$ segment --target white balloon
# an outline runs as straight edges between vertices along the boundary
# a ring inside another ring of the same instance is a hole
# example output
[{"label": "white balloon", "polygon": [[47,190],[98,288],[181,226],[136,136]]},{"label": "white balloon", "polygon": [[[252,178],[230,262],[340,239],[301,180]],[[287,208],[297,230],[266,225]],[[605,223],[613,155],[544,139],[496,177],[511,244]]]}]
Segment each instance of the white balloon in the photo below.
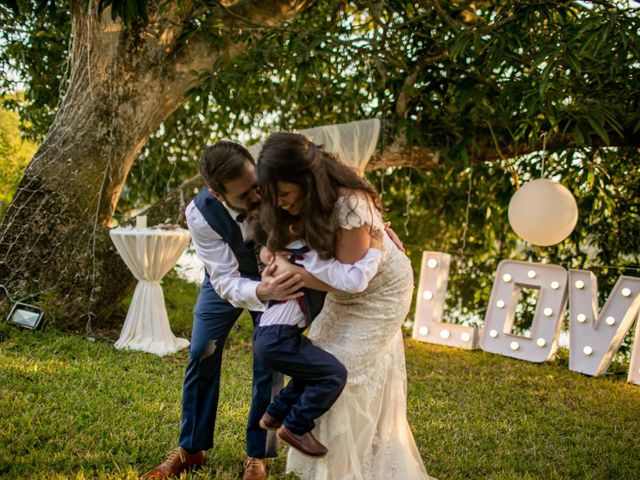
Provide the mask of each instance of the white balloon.
[{"label": "white balloon", "polygon": [[524,240],[535,245],[546,246],[557,244],[569,236],[575,227],[578,217],[578,212],[576,200],[568,189],[559,183],[546,179],[536,179],[519,188],[511,199],[508,210],[509,221],[514,231]]}]

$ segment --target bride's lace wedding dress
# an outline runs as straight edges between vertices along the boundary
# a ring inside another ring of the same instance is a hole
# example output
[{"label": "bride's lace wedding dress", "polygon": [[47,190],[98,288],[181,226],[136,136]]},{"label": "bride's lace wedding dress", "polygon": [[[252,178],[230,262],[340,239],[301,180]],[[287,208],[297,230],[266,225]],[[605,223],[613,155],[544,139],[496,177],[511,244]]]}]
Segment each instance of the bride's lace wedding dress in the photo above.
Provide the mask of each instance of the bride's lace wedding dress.
[{"label": "bride's lace wedding dress", "polygon": [[[331,293],[327,295],[324,308],[311,326],[309,337],[315,344],[336,356],[348,369],[348,382],[340,397],[330,410],[317,420],[313,434],[330,450],[326,457],[319,459],[306,456],[293,449],[289,449],[287,471],[296,473],[304,480],[420,480],[430,478],[425,470],[407,420],[406,371],[401,326],[409,310],[413,291],[413,275],[409,259],[397,249],[388,236],[384,235],[382,258],[378,272],[365,291],[359,294]],[[383,221],[378,211],[361,196],[352,195],[339,198],[334,210],[336,226],[345,229],[358,228],[365,224],[384,230]]]}]

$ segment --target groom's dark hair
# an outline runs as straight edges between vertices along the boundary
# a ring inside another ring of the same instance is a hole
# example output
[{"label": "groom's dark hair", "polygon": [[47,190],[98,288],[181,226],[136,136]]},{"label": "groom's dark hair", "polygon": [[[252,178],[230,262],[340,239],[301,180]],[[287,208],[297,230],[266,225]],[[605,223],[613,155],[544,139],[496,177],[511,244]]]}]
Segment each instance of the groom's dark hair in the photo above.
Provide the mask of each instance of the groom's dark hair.
[{"label": "groom's dark hair", "polygon": [[240,177],[244,174],[247,161],[255,166],[255,161],[248,150],[240,144],[229,141],[221,141],[211,145],[207,146],[199,162],[199,169],[208,187],[221,194],[227,193],[224,187],[225,182],[232,181]]}]

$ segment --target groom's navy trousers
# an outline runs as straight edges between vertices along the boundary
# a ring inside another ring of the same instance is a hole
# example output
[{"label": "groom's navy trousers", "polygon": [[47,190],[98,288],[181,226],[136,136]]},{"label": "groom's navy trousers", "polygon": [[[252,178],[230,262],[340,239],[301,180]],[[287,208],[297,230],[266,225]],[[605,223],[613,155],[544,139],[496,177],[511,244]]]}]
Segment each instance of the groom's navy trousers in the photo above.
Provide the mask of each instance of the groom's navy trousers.
[{"label": "groom's navy trousers", "polygon": [[[188,364],[183,385],[182,419],[179,446],[191,452],[212,449],[220,388],[220,376],[224,344],[232,328],[243,309],[235,307],[216,293],[211,284],[209,275],[205,274],[196,305]],[[275,456],[277,444],[274,432],[267,432],[259,427],[259,421],[269,404],[273,394],[281,389],[283,382],[282,375],[274,372],[255,357],[253,363],[253,381],[251,407],[247,425],[247,454],[251,457],[262,458]],[[207,189],[203,189],[192,201],[209,225],[230,247],[238,263],[238,271],[242,277],[259,280],[259,272],[253,247],[244,241],[240,228],[223,205]],[[255,326],[261,313],[250,312]]]},{"label": "groom's navy trousers", "polygon": [[[220,378],[223,348],[230,331],[243,310],[235,307],[220,297],[213,289],[206,273],[196,305],[189,357],[183,387],[182,421],[179,445],[189,451],[207,450],[212,448],[220,388]],[[247,455],[251,457],[262,458],[275,456],[277,447],[275,435],[260,428],[259,421],[270,402],[272,397],[282,386],[282,376],[274,372],[262,362],[254,357],[253,362],[253,381],[251,407],[247,427]],[[256,329],[260,312],[250,312]]]}]

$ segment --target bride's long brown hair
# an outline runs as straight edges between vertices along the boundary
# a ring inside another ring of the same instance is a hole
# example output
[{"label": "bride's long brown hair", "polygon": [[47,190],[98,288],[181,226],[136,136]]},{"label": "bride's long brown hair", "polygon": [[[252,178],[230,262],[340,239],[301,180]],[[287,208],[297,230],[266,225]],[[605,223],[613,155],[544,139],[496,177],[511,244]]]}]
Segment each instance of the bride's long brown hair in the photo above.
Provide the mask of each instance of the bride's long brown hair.
[{"label": "bride's long brown hair", "polygon": [[[268,248],[273,251],[282,250],[291,240],[292,235],[301,238],[323,258],[333,257],[335,253],[335,230],[333,210],[341,189],[362,193],[368,196],[377,209],[381,209],[380,199],[375,189],[352,169],[341,163],[333,156],[301,134],[281,132],[273,134],[266,140],[257,162],[257,170],[261,196],[260,216],[264,227],[269,234],[267,244]],[[277,186],[278,180],[300,186],[304,194],[299,215],[295,216],[278,207]]]}]

